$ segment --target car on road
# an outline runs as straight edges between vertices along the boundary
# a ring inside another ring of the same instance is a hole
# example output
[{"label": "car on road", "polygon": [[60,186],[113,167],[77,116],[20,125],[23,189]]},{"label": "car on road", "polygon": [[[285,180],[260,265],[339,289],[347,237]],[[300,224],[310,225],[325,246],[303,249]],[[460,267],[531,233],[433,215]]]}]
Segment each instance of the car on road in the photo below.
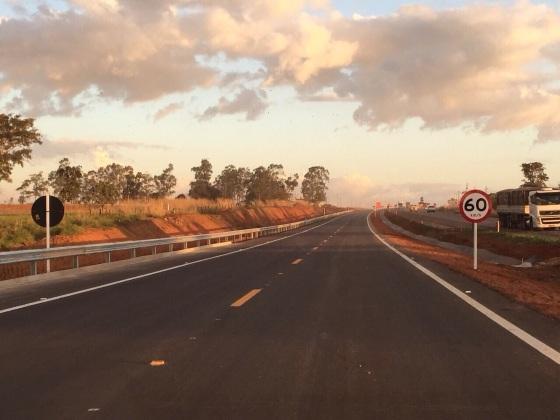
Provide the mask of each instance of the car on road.
[{"label": "car on road", "polygon": [[436,212],[436,208],[435,204],[431,204],[426,207],[426,212],[429,213],[434,213]]}]

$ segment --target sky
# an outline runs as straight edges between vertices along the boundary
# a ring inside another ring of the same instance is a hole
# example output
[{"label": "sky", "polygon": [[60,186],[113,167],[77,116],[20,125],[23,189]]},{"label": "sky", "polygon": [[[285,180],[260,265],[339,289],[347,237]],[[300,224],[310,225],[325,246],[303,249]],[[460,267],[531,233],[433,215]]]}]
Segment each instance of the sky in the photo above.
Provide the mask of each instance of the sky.
[{"label": "sky", "polygon": [[499,2],[444,1],[404,2],[341,0],[176,0],[24,1],[0,0],[0,112],[33,116],[45,142],[34,148],[32,161],[14,170],[12,183],[0,182],[0,202],[18,197],[15,190],[30,173],[53,170],[64,156],[88,171],[114,161],[156,174],[173,162],[178,181],[177,192],[187,192],[191,168],[207,157],[217,173],[228,164],[253,168],[271,163],[283,163],[287,174],[304,174],[309,166],[324,165],[331,173],[329,200],[337,204],[371,206],[373,202],[417,201],[422,196],[429,202],[443,203],[467,186],[493,191],[517,186],[521,181],[520,163],[539,160],[545,164],[552,186],[560,182],[560,2],[503,1]]}]

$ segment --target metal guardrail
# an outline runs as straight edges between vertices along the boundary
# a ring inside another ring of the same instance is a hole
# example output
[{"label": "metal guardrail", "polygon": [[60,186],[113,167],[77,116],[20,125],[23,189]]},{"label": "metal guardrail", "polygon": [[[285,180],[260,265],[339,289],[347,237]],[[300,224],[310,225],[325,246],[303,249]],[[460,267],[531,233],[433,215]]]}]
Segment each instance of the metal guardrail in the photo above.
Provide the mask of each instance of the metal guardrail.
[{"label": "metal guardrail", "polygon": [[135,241],[130,241],[72,246],[58,247],[47,249],[38,249],[4,252],[0,252],[0,264],[5,264],[29,262],[31,275],[37,274],[37,262],[45,260],[67,257],[72,257],[72,268],[79,268],[79,256],[95,254],[105,254],[105,262],[111,262],[111,251],[131,250],[131,258],[136,257],[136,249],[152,248],[152,255],[157,254],[157,248],[163,246],[169,246],[168,252],[173,252],[175,244],[183,244],[183,249],[187,249],[189,244],[195,243],[195,247],[206,246],[222,242],[247,240],[279,233],[299,228],[339,215],[348,213],[350,211],[343,211],[297,222],[273,226],[215,233],[172,237]]}]

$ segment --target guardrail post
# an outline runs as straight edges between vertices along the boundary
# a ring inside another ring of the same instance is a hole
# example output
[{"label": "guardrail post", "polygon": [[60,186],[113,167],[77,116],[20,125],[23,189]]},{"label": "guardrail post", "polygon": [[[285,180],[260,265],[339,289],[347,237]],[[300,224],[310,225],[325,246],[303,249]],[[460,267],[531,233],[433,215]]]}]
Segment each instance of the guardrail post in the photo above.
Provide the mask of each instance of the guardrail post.
[{"label": "guardrail post", "polygon": [[173,250],[174,244],[169,244],[169,252],[173,252]]},{"label": "guardrail post", "polygon": [[131,258],[135,258],[136,256],[136,248],[132,248],[131,251]]},{"label": "guardrail post", "polygon": [[105,255],[105,261],[106,263],[110,263],[111,261],[111,251],[108,251]]},{"label": "guardrail post", "polygon": [[80,256],[76,255],[72,257],[72,266],[74,269],[79,268],[79,257]]},{"label": "guardrail post", "polygon": [[37,261],[32,261],[30,264],[30,275],[36,275],[37,273]]},{"label": "guardrail post", "polygon": [[152,255],[156,255],[157,251],[157,247],[155,246],[153,246],[152,249]]}]

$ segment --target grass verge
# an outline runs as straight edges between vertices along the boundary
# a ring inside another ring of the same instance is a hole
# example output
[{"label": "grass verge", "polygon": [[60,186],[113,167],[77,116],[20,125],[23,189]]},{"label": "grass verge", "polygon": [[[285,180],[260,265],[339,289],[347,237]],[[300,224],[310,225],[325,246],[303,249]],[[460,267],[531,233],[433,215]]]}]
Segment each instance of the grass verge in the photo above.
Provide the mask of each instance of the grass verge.
[{"label": "grass verge", "polygon": [[[556,236],[549,236],[537,235],[528,231],[503,231],[499,233],[494,231],[479,231],[479,247],[487,250],[499,255],[507,256],[519,259],[530,259],[536,262],[550,259],[560,257],[560,237]],[[413,233],[434,238],[444,242],[448,242],[461,245],[472,245],[473,237],[472,232],[459,229],[439,229],[432,226],[425,225],[394,214],[386,213],[385,215],[389,221],[406,230]]]}]

